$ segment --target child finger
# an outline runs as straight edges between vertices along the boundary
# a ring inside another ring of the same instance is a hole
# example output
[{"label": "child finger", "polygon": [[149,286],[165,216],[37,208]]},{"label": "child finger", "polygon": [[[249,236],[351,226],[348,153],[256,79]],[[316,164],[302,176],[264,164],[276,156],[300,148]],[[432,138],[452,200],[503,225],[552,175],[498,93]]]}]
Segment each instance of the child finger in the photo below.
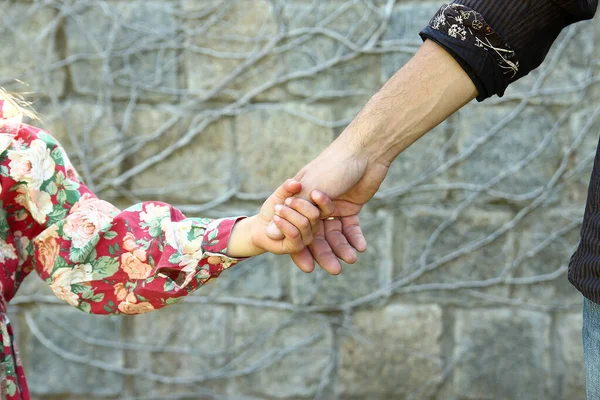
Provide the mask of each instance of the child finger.
[{"label": "child finger", "polygon": [[273,222],[277,225],[285,236],[284,240],[285,246],[285,250],[289,253],[297,253],[301,251],[305,248],[300,231],[291,223],[283,218],[278,216],[274,216]]},{"label": "child finger", "polygon": [[285,206],[276,206],[276,214],[292,224],[299,230],[304,244],[306,245],[313,241],[313,227],[310,220],[305,216],[299,212],[289,207]]},{"label": "child finger", "polygon": [[318,230],[320,217],[321,213],[317,207],[308,201],[303,199],[290,197],[285,200],[285,205],[291,209],[292,209],[306,218],[310,225],[311,230],[314,234]]}]

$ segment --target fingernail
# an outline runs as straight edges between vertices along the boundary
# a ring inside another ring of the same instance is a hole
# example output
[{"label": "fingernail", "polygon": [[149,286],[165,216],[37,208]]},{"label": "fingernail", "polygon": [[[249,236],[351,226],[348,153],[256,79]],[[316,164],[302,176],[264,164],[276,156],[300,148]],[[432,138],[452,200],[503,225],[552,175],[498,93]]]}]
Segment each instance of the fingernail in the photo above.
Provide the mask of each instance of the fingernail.
[{"label": "fingernail", "polygon": [[362,248],[361,252],[365,251],[367,247],[367,243],[365,239],[363,239],[359,241],[360,247]]},{"label": "fingernail", "polygon": [[313,191],[315,196],[319,197],[323,197],[323,195],[320,191],[316,190]]},{"label": "fingernail", "polygon": [[283,207],[282,205],[278,204],[277,205],[276,204],[274,208],[275,212],[275,213],[279,213]]},{"label": "fingernail", "polygon": [[288,206],[290,206],[292,202],[292,198],[287,198],[284,203]]}]

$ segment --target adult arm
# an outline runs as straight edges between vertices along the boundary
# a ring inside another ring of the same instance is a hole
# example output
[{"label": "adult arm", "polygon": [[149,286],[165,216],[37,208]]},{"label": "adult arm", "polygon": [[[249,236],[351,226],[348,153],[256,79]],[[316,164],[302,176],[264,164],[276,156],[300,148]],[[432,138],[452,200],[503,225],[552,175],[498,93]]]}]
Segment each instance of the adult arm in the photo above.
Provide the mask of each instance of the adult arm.
[{"label": "adult arm", "polygon": [[598,0],[458,0],[449,5],[442,6],[421,34],[425,42],[414,57],[385,84],[370,100],[343,133],[316,159],[300,171],[296,178],[302,180],[304,197],[311,189],[319,189],[335,200],[340,221],[325,221],[309,250],[291,256],[299,268],[307,272],[313,269],[315,259],[328,273],[337,274],[342,270],[338,258],[351,263],[356,259],[356,250],[362,251],[366,246],[358,221],[358,213],[362,207],[376,192],[387,173],[389,165],[403,151],[418,139],[475,97],[480,101],[495,94],[502,96],[508,85],[526,75],[541,64],[561,30],[572,23],[594,17]]}]

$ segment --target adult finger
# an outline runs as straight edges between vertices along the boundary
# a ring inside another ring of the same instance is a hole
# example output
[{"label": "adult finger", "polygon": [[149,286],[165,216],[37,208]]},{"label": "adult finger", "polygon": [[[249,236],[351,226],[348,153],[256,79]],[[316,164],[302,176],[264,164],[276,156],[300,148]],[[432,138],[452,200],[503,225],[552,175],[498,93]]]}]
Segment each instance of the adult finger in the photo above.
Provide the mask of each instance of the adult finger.
[{"label": "adult finger", "polygon": [[367,248],[367,242],[361,229],[358,215],[352,215],[354,216],[343,217],[340,219],[342,224],[342,232],[345,237],[350,245],[359,252],[364,252]]},{"label": "adult finger", "polygon": [[315,236],[312,243],[308,247],[315,261],[327,272],[332,275],[339,275],[342,271],[342,266],[338,258],[334,252],[328,241],[325,237],[324,225],[322,225],[319,231]]},{"label": "adult finger", "polygon": [[342,221],[338,219],[326,220],[324,222],[325,238],[332,250],[333,254],[348,264],[354,264],[357,260],[357,255],[355,249],[351,246],[346,237],[342,232]]},{"label": "adult finger", "polygon": [[315,261],[312,254],[308,248],[304,248],[303,250],[297,253],[290,254],[290,256],[295,265],[302,271],[306,273],[310,273],[314,271],[315,265]]}]

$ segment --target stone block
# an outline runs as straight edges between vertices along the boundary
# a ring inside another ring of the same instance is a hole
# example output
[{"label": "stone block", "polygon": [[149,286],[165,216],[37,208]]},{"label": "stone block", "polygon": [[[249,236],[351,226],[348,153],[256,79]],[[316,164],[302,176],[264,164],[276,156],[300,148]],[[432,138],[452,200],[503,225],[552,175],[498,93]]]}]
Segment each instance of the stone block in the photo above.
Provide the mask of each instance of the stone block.
[{"label": "stone block", "polygon": [[[62,306],[43,306],[31,311],[34,322],[43,338],[62,352],[67,352],[91,361],[100,362],[111,368],[125,368],[124,353],[117,347],[93,343],[100,341],[119,343],[121,339],[122,318],[115,316],[99,316],[89,315],[70,307]],[[123,375],[85,363],[76,363],[53,351],[38,339],[30,326],[27,342],[21,345],[22,352],[27,353],[23,361],[28,377],[29,388],[33,394],[50,396],[57,395],[116,396],[122,392],[124,385]]]},{"label": "stone block", "polygon": [[288,256],[280,256],[269,253],[248,259],[221,274],[218,279],[209,281],[209,284],[201,288],[195,293],[200,296],[211,296],[243,297],[275,300],[280,299],[285,295],[288,278],[291,266]]},{"label": "stone block", "polygon": [[586,375],[584,367],[584,360],[582,344],[582,313],[575,313],[559,316],[557,324],[557,334],[559,346],[558,352],[563,363],[563,368],[561,368],[560,386],[562,390],[560,397],[562,399],[582,399],[586,398]]},{"label": "stone block", "polygon": [[45,129],[59,141],[64,148],[71,162],[77,171],[82,181],[101,198],[108,201],[115,201],[120,195],[109,187],[96,191],[96,185],[104,183],[106,179],[115,178],[119,174],[124,160],[123,153],[125,149],[124,135],[121,130],[119,121],[115,116],[110,106],[82,101],[67,101],[56,106],[44,105],[41,109],[40,113],[43,119],[41,125]]},{"label": "stone block", "polygon": [[270,193],[287,179],[295,176],[298,171],[322,152],[333,140],[333,130],[325,124],[331,120],[331,111],[325,106],[310,106],[294,103],[286,103],[278,106],[260,108],[240,114],[235,118],[237,149],[237,169],[236,178],[239,182],[241,191],[252,193]]},{"label": "stone block", "polygon": [[161,1],[143,1],[121,2],[110,1],[101,4],[91,3],[77,13],[67,17],[65,27],[67,56],[76,60],[70,66],[73,88],[77,93],[96,96],[101,94],[123,99],[133,96],[145,101],[172,100],[178,88],[178,53],[173,47],[178,39],[177,32],[177,22],[174,3]]},{"label": "stone block", "polygon": [[[291,80],[287,85],[287,89],[292,95],[306,97],[311,99],[341,101],[354,109],[351,99],[357,96],[365,102],[380,88],[381,84],[379,73],[381,62],[380,55],[368,55],[354,58],[317,73],[310,77]],[[316,41],[311,44],[315,49],[309,48],[301,52],[295,52],[289,55],[288,63],[290,67],[287,72],[293,74],[302,71],[309,71],[313,68],[318,68],[336,57],[334,50],[327,51],[321,42]],[[313,51],[319,55],[312,54]]]},{"label": "stone block", "polygon": [[[193,393],[200,390],[223,391],[223,383],[214,378],[232,356],[229,352],[232,341],[232,335],[230,331],[231,310],[226,307],[213,305],[193,305],[184,302],[164,310],[136,316],[133,320],[131,331],[127,335],[127,341],[141,348],[127,351],[129,358],[143,374],[134,381],[136,395],[163,395]],[[144,377],[144,373],[153,375],[159,379],[151,379]]]},{"label": "stone block", "polygon": [[[184,23],[187,45],[184,54],[188,89],[191,94],[204,100],[225,99],[237,99],[281,74],[283,69],[278,56],[270,53],[256,59],[244,68],[243,65],[261,52],[277,32],[277,19],[268,0],[246,0],[242,2],[216,2],[199,2],[191,0],[183,0],[182,9],[187,15]],[[256,93],[258,100],[281,100],[281,92],[275,90]]]},{"label": "stone block", "polygon": [[[420,31],[427,26],[429,22],[441,6],[441,2],[411,1],[401,1],[394,8],[387,28],[383,37],[384,41],[400,43],[409,48],[413,46],[416,50],[422,43],[422,40],[419,35]],[[413,55],[411,52],[390,52],[383,55],[381,72],[382,80],[386,81],[408,62]]]},{"label": "stone block", "polygon": [[442,187],[420,192],[419,187],[425,185],[434,187],[448,182],[449,178],[448,169],[433,173],[438,168],[448,159],[448,140],[449,124],[445,122],[435,128],[404,151],[391,165],[387,176],[380,187],[377,197],[381,198],[385,202],[395,206],[416,204],[421,205],[436,205],[448,195],[448,190]]},{"label": "stone block", "polygon": [[[562,267],[568,265],[570,259],[579,242],[581,225],[579,222],[583,219],[583,208],[542,208],[537,210],[525,218],[519,225],[515,234],[519,249],[510,275],[515,278],[527,277],[531,278],[542,275],[550,274]],[[567,272],[553,280],[525,285],[513,285],[510,296],[534,304],[562,307],[568,304],[576,304],[581,300],[581,295],[567,280]],[[577,224],[566,231],[560,232],[573,223]]]},{"label": "stone block", "polygon": [[[597,23],[597,19],[591,23],[594,34],[595,39],[594,44],[594,50],[593,54],[597,54],[598,50],[600,47],[600,24]],[[593,84],[592,86],[588,88],[586,92],[586,96],[590,97],[595,100],[599,98],[600,94],[600,89],[597,84]],[[591,63],[591,70],[594,76],[597,76],[598,72],[600,72],[600,67],[594,62],[595,58],[592,58]]]},{"label": "stone block", "polygon": [[[595,44],[600,37],[594,29],[598,22],[585,21],[574,25],[562,31],[542,64],[528,75],[512,84],[506,92],[506,96],[520,96],[532,90],[537,80],[541,77],[543,72],[551,68],[541,87],[544,90],[551,90],[550,93],[530,101],[533,104],[539,103],[550,104],[560,104],[571,105],[581,94],[581,90],[577,86],[590,78],[590,66],[594,63],[595,53]],[[558,61],[552,66],[554,57],[558,57]],[[564,88],[572,88],[568,91],[560,92]]]},{"label": "stone block", "polygon": [[[214,12],[198,12],[198,8],[207,9],[206,5],[198,5],[191,1],[184,2],[184,10],[195,10],[203,18],[191,20],[187,39],[193,44],[187,48],[185,54],[189,88],[193,94],[205,99],[219,98],[238,99],[251,92],[258,101],[280,101],[289,95],[315,98],[348,97],[373,93],[380,85],[380,57],[376,55],[353,56],[338,62],[364,43],[381,21],[381,17],[373,10],[361,3],[349,4],[315,2],[311,4],[302,2],[274,6],[263,0],[253,0],[249,2],[229,4]],[[275,35],[286,32],[288,36],[279,40],[274,47],[265,50]],[[270,86],[255,92],[256,87]],[[353,43],[350,47],[344,41]]]},{"label": "stone block", "polygon": [[453,357],[456,363],[453,381],[456,396],[466,399],[492,399],[496,400],[523,399],[550,399],[549,384],[551,380],[550,343],[550,317],[544,314],[530,311],[506,309],[480,309],[471,311],[463,310],[457,311],[454,332],[455,343]]},{"label": "stone block", "polygon": [[347,93],[342,99],[360,94],[372,94],[381,86],[380,76],[381,60],[380,55],[365,55],[348,57],[365,45],[375,31],[383,22],[381,15],[364,3],[307,2],[290,4],[282,9],[282,17],[290,32],[304,32],[290,51],[283,52],[282,57],[288,74],[303,74],[315,70],[314,74],[289,81],[286,86],[291,95],[314,98],[327,98],[336,94]]},{"label": "stone block", "polygon": [[397,399],[404,398],[429,399],[431,395],[428,391],[440,381],[443,365],[440,341],[442,334],[442,309],[436,305],[421,305],[417,306],[398,304],[391,304],[375,310],[362,310],[355,313],[352,318],[353,331],[358,338],[345,337],[341,342],[341,352],[337,383],[337,392],[342,398]]},{"label": "stone block", "polygon": [[[57,22],[57,13],[53,6],[9,1],[2,4],[2,14],[4,23],[10,21],[10,26],[2,30],[2,40],[6,45],[0,47],[0,59],[5,60],[0,66],[0,85],[8,90],[31,93],[36,96],[49,96],[56,97],[61,96],[64,92],[66,80],[66,72],[64,68],[55,65],[59,59],[57,49],[61,46],[57,41],[57,31],[60,26]],[[16,79],[21,80],[25,85],[17,84]]]},{"label": "stone block", "polygon": [[[476,283],[498,277],[514,258],[515,245],[513,236],[510,232],[499,236],[492,240],[494,233],[512,219],[512,213],[506,211],[470,209],[453,219],[452,209],[447,209],[428,207],[408,207],[399,211],[395,225],[394,244],[395,269],[394,280],[406,282],[399,291],[407,291],[407,298],[453,302],[457,299],[463,300],[462,294],[463,290],[450,290],[452,286],[471,285],[478,290],[498,296],[509,296],[506,285],[496,284],[480,289]],[[471,299],[476,304],[481,300]],[[447,292],[439,291],[448,288]]]},{"label": "stone block", "polygon": [[[213,200],[231,189],[231,184],[234,155],[234,139],[230,119],[222,118],[207,126],[192,139],[190,143],[167,155],[159,162],[132,176],[128,181],[132,194],[141,199],[163,201],[173,203],[196,204]],[[166,149],[174,145],[188,132],[197,128],[203,122],[195,123],[189,115],[148,107],[139,106],[132,114],[131,121],[126,132],[127,145],[124,150],[127,155],[126,172],[152,157],[157,157]]]},{"label": "stone block", "polygon": [[282,311],[240,306],[236,310],[233,328],[235,347],[238,351],[234,368],[242,373],[233,380],[229,388],[229,394],[266,397],[278,399],[314,397],[323,379],[329,379],[327,368],[334,362],[333,334],[329,322],[323,317],[300,314],[294,314]]},{"label": "stone block", "polygon": [[[87,395],[83,396],[70,396],[66,397],[62,396],[41,396],[31,395],[30,400],[120,400],[124,397],[120,396],[114,397],[113,396],[109,397],[103,396],[91,396]],[[250,400],[255,400],[253,399],[247,399]]]},{"label": "stone block", "polygon": [[[517,165],[531,155],[536,155],[530,162],[512,173],[490,188],[511,195],[528,193],[547,184],[558,168],[562,157],[559,135],[555,132],[544,142],[545,136],[550,135],[554,123],[551,115],[542,108],[528,106],[509,122],[502,122],[514,111],[514,107],[502,106],[489,106],[473,104],[460,111],[458,121],[459,137],[457,145],[460,155],[475,145],[478,146],[466,159],[456,166],[457,180],[470,184],[485,185],[499,174]],[[483,137],[493,129],[500,129],[494,136],[488,139]],[[471,192],[466,192],[462,197],[469,196]]]},{"label": "stone block", "polygon": [[362,212],[360,216],[362,228],[368,243],[367,252],[358,255],[358,260],[354,265],[343,264],[343,270],[341,274],[334,276],[328,274],[317,265],[315,273],[307,274],[296,268],[289,262],[292,269],[291,290],[291,296],[294,303],[301,304],[323,304],[338,305],[358,299],[375,291],[384,289],[391,282],[393,265],[391,258],[393,250],[392,240],[394,221],[392,215],[383,210],[376,212]]},{"label": "stone block", "polygon": [[[23,280],[14,299],[24,298],[30,296],[44,296],[55,297],[54,292],[50,288],[50,286],[37,276],[37,273],[33,270],[28,277]],[[57,297],[56,299],[60,301]]]},{"label": "stone block", "polygon": [[[566,183],[565,187],[559,193],[561,201],[563,204],[573,207],[580,207],[583,212],[587,198],[587,193],[593,167],[594,158],[598,145],[598,133],[600,130],[600,118],[594,115],[596,108],[596,102],[591,101],[591,107],[585,107],[572,113],[569,119],[570,134],[564,135],[565,139],[565,145],[570,146],[582,135],[581,142],[572,155],[569,167],[574,174]],[[575,172],[576,168],[580,172]]]}]

